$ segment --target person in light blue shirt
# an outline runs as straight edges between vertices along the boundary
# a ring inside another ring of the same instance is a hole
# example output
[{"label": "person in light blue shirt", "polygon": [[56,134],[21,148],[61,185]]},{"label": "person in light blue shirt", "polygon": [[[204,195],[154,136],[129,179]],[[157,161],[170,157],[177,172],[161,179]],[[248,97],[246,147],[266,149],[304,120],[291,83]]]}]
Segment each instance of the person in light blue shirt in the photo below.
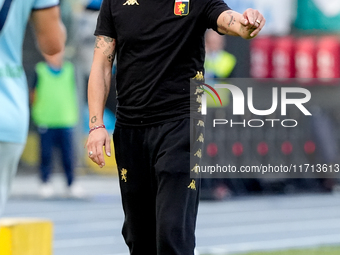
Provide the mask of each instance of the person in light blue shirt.
[{"label": "person in light blue shirt", "polygon": [[18,163],[21,155],[24,148],[28,131],[29,119],[29,113],[28,90],[25,74],[22,65],[22,47],[26,26],[29,19],[31,19],[39,48],[44,53],[48,55],[53,55],[63,50],[66,38],[66,33],[65,28],[61,21],[60,17],[59,0],[0,0],[0,216],[2,213],[7,199],[10,186],[17,169]]}]

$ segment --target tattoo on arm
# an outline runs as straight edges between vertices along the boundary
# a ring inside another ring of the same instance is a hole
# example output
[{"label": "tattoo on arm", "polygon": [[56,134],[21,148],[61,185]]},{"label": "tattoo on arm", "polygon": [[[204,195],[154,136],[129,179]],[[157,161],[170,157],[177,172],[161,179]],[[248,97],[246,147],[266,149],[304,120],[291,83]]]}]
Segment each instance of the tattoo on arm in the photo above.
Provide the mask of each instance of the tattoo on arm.
[{"label": "tattoo on arm", "polygon": [[97,121],[97,117],[95,116],[94,115],[91,119],[91,123],[95,123]]},{"label": "tattoo on arm", "polygon": [[107,58],[110,63],[112,63],[114,59],[114,54],[113,53],[109,55],[108,54]]},{"label": "tattoo on arm", "polygon": [[114,58],[115,44],[115,40],[112,38],[105,36],[97,36],[96,39],[95,45],[95,49],[100,49],[100,48],[104,49],[103,53],[107,58],[107,60],[111,63],[113,62]]},{"label": "tattoo on arm", "polygon": [[220,25],[220,29],[226,34],[230,34],[230,27],[235,24],[236,20],[235,16],[233,12],[233,11],[228,10],[230,11],[226,11],[226,15],[223,16],[222,24]]},{"label": "tattoo on arm", "polygon": [[113,42],[114,39],[106,36],[103,36],[104,41],[108,43],[111,42]]},{"label": "tattoo on arm", "polygon": [[112,46],[108,46],[103,53],[107,58],[107,60],[111,63],[113,62],[114,58],[114,50]]},{"label": "tattoo on arm", "polygon": [[228,23],[228,27],[230,27],[230,26],[235,24],[236,20],[234,17],[233,12],[231,11],[227,11],[227,15],[228,14],[230,19]]},{"label": "tattoo on arm", "polygon": [[100,49],[99,44],[101,40],[101,38],[97,36],[96,39],[95,44],[95,48],[99,49],[99,47]]}]

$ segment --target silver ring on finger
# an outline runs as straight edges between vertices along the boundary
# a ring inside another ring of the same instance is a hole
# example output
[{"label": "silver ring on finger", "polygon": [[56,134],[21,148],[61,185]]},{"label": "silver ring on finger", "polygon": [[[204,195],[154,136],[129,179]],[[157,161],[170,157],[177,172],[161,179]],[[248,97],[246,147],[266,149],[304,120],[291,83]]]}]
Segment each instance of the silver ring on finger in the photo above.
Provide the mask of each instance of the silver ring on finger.
[{"label": "silver ring on finger", "polygon": [[93,154],[92,150],[91,152],[90,150],[88,154],[89,156],[90,158]]},{"label": "silver ring on finger", "polygon": [[261,22],[259,19],[258,19],[257,18],[256,23],[258,23],[260,26]]}]

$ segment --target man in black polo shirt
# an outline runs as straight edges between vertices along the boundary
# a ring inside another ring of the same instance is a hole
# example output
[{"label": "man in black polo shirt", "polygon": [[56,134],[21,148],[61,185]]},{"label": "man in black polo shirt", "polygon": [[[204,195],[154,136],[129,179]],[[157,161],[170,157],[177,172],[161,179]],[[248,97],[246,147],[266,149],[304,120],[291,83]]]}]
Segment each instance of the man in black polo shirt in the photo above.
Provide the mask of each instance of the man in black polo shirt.
[{"label": "man in black polo shirt", "polygon": [[[190,79],[203,80],[204,68],[204,34],[207,28],[212,28],[222,34],[227,34],[250,39],[256,36],[265,24],[265,19],[257,10],[248,9],[242,14],[233,11],[221,0],[103,0],[95,32],[96,40],[93,63],[89,81],[88,96],[90,116],[90,133],[87,145],[89,157],[102,168],[105,164],[103,154],[103,145],[108,156],[111,154],[110,139],[103,122],[103,111],[110,87],[112,61],[116,53],[117,59],[116,87],[117,91],[117,120],[114,135],[115,152],[120,178],[120,183],[125,220],[122,232],[131,254],[136,255],[150,254],[193,255],[195,246],[195,227],[198,203],[199,179],[190,178],[190,171],[193,167],[190,156],[199,161],[201,149],[204,121],[198,118],[199,105],[190,110],[190,98],[196,90],[190,87]],[[191,110],[198,115],[190,119]]]}]

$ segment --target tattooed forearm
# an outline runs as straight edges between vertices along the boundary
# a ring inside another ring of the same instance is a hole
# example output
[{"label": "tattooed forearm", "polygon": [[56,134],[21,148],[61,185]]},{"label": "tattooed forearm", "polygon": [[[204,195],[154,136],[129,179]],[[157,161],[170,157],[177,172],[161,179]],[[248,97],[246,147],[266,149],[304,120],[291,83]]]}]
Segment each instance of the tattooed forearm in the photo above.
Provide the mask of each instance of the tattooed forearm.
[{"label": "tattooed forearm", "polygon": [[223,34],[233,34],[232,32],[233,28],[232,27],[236,22],[236,20],[235,15],[233,11],[226,11],[224,17],[223,15],[223,19],[221,21],[221,25],[220,23],[219,28]]},{"label": "tattooed forearm", "polygon": [[222,23],[219,27],[223,32],[224,34],[228,34],[229,32],[227,28],[224,24],[226,24],[226,17],[223,17]]},{"label": "tattooed forearm", "polygon": [[[228,23],[228,27],[231,27],[231,25],[234,25],[236,21],[236,19],[235,19],[232,11],[227,11],[227,13],[230,19]],[[227,17],[226,17],[227,19],[229,18]]]},{"label": "tattooed forearm", "polygon": [[97,117],[95,116],[94,115],[91,119],[91,123],[95,123],[97,121]]}]

